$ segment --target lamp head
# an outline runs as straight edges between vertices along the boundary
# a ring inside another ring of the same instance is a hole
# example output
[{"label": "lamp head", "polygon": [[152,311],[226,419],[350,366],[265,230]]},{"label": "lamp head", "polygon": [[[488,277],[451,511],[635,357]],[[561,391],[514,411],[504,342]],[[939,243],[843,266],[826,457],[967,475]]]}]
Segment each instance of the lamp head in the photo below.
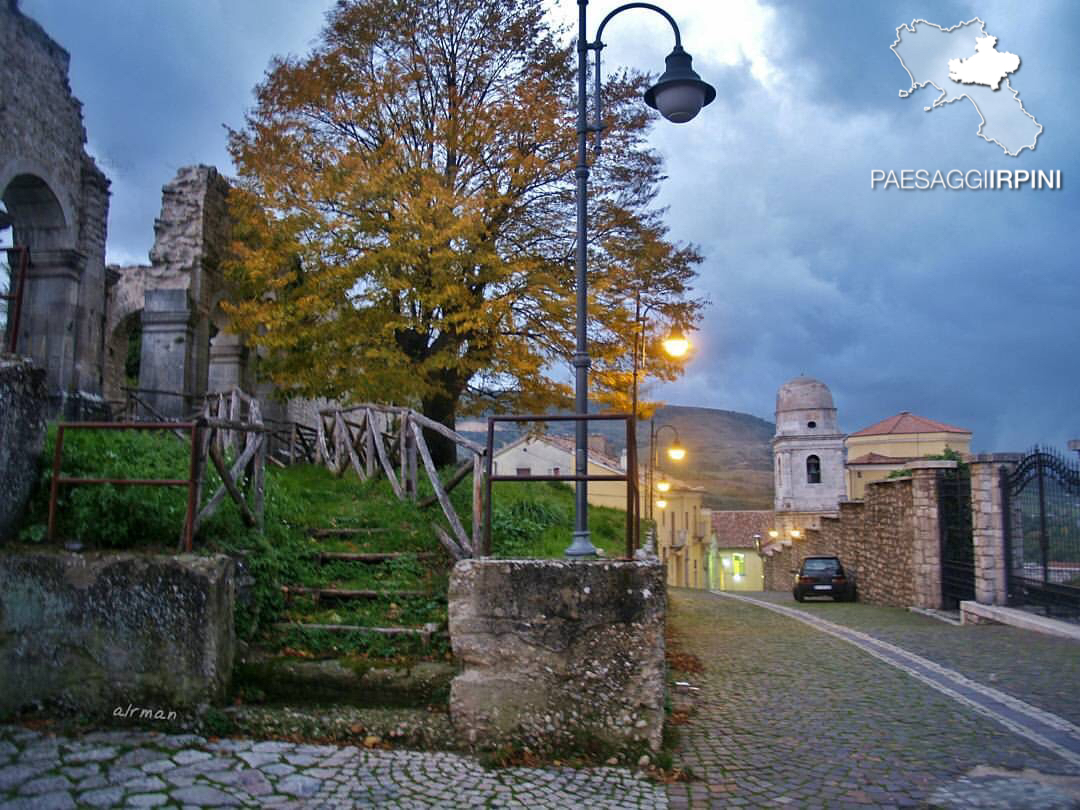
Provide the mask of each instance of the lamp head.
[{"label": "lamp head", "polygon": [[664,493],[670,491],[671,487],[671,483],[666,480],[661,480],[656,483],[656,488],[659,492]]},{"label": "lamp head", "polygon": [[686,449],[681,444],[676,441],[672,446],[668,448],[668,452],[669,458],[676,461],[680,461],[686,457]]},{"label": "lamp head", "polygon": [[691,67],[692,59],[678,44],[666,58],[666,69],[655,85],[645,92],[644,98],[647,105],[660,111],[663,116],[674,123],[684,123],[693,119],[702,107],[715,100],[716,92],[712,86],[701,80],[699,76]]},{"label": "lamp head", "polygon": [[677,326],[663,342],[663,346],[666,352],[671,356],[677,358],[684,356],[691,345],[680,329]]},{"label": "lamp head", "polygon": [[665,509],[668,505],[665,499],[661,498],[656,500],[655,504],[657,508],[661,509]]}]

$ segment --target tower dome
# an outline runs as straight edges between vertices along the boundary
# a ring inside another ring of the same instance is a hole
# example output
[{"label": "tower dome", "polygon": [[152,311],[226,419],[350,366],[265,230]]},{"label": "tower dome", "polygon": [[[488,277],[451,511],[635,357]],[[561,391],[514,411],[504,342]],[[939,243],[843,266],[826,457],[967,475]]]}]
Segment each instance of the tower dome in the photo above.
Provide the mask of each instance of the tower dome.
[{"label": "tower dome", "polygon": [[823,383],[813,378],[805,376],[800,376],[782,385],[777,393],[776,412],[796,410],[835,410],[833,399],[829,388]]},{"label": "tower dome", "polygon": [[836,410],[831,392],[825,384],[811,377],[800,376],[782,385],[777,393],[776,404],[776,436],[817,436],[838,434]]}]

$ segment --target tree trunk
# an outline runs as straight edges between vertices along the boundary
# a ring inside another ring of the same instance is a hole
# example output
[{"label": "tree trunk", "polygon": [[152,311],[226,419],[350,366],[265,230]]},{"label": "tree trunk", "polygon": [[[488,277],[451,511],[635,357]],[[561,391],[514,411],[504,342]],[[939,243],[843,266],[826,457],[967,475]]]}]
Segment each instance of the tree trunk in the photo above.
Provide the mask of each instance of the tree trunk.
[{"label": "tree trunk", "polygon": [[[446,426],[451,429],[455,429],[455,418],[457,397],[446,394],[436,394],[429,397],[423,398],[421,402],[422,411],[425,416]],[[432,430],[425,428],[423,432],[425,441],[430,451],[435,465],[439,468],[457,463],[457,447],[456,443],[444,436]]]}]

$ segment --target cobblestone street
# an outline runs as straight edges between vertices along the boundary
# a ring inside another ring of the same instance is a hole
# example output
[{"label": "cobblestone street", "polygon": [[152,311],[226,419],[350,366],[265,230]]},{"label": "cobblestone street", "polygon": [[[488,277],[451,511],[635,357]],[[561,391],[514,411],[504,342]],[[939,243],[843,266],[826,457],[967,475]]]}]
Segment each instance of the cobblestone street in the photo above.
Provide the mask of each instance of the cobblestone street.
[{"label": "cobblestone street", "polygon": [[[682,651],[700,658],[705,673],[685,676],[691,685],[679,698],[695,705],[689,721],[681,726],[675,765],[690,770],[691,780],[670,786],[670,807],[843,807],[1068,808],[1080,806],[1080,767],[1070,761],[843,640],[752,603],[703,592],[673,589],[670,620]],[[1023,679],[1030,676],[1038,694],[1031,702],[1046,710],[1071,715],[1074,706],[1078,644],[986,627],[957,627],[929,618],[867,605],[845,605],[829,603],[798,605],[805,614],[857,625],[874,636],[873,626],[894,626],[888,638],[900,646],[907,642],[928,658],[967,663],[967,677],[979,681],[979,662],[993,662],[994,685],[1008,684],[1024,700]],[[791,596],[769,594],[765,599],[795,609]],[[1023,656],[1026,649],[1035,651],[1030,661]]]},{"label": "cobblestone street", "polygon": [[472,758],[452,754],[372,750],[348,746],[306,745],[275,741],[225,740],[210,742],[200,737],[117,731],[93,733],[78,739],[55,738],[11,726],[0,728],[0,808],[46,810],[54,808],[177,807],[382,808],[573,808],[653,808],[666,806],[663,790],[623,769],[519,768],[485,770]]}]

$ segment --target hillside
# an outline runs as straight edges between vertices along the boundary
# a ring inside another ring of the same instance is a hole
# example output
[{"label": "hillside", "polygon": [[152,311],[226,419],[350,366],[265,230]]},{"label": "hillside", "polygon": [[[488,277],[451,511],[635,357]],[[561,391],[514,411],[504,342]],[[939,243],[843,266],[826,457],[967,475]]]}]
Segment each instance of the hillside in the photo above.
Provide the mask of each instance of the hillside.
[{"label": "hillside", "polygon": [[[668,405],[657,410],[654,421],[657,427],[668,423],[674,427],[688,452],[687,459],[680,463],[665,461],[663,467],[680,480],[703,487],[707,493],[705,505],[717,509],[771,509],[773,504],[772,457],[770,442],[775,428],[771,422],[743,413],[706,408]],[[589,432],[606,436],[611,443],[615,458],[620,455],[625,446],[625,427],[621,422],[597,422]],[[515,440],[523,431],[512,424],[500,424],[496,437],[497,447]],[[648,457],[649,424],[643,421],[639,426],[639,462],[644,466]],[[481,442],[487,440],[478,421],[459,424],[462,433]],[[548,432],[559,435],[573,435],[572,423],[548,423]],[[671,430],[663,430],[660,438],[663,448],[672,440]]]}]

